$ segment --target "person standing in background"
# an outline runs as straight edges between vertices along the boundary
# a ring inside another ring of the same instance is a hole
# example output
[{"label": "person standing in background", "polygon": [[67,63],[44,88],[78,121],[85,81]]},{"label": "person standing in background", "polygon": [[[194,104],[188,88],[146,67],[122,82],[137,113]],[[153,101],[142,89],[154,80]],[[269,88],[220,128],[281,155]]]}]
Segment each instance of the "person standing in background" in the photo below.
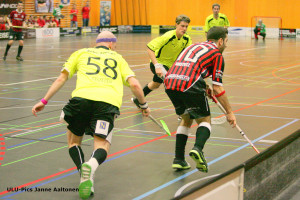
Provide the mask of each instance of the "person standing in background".
[{"label": "person standing in background", "polygon": [[13,28],[13,26],[21,26],[26,27],[26,21],[25,23],[26,15],[22,10],[23,8],[23,2],[19,1],[17,5],[17,10],[14,10],[12,11],[7,19],[10,29],[9,38],[3,58],[4,62],[6,59],[7,55],[10,48],[13,43],[14,39],[18,40],[19,42],[18,52],[16,58],[19,61],[23,61],[23,59],[20,55],[22,51],[24,43],[23,40],[24,36],[23,35],[22,28]]},{"label": "person standing in background", "polygon": [[211,27],[212,28],[214,26],[220,26],[226,28],[228,28],[230,25],[230,23],[226,15],[221,13],[220,12],[220,5],[216,3],[217,4],[213,4],[212,7],[213,14],[209,15],[206,19],[205,23],[205,27],[204,28],[206,36],[207,36],[207,33]]},{"label": "person standing in background", "polygon": [[60,25],[61,21],[61,19],[65,17],[61,14],[61,10],[62,10],[64,6],[63,5],[59,5],[57,2],[55,5],[55,7],[53,11],[53,16],[58,19]]},{"label": "person standing in background", "polygon": [[89,26],[89,15],[90,9],[89,4],[87,1],[86,4],[82,9],[82,13],[83,25],[81,26],[85,27]]},{"label": "person standing in background", "polygon": [[71,18],[71,27],[74,27],[75,24],[76,29],[78,27],[78,23],[77,19],[78,11],[76,8],[76,4],[73,4],[72,8],[70,12]]}]

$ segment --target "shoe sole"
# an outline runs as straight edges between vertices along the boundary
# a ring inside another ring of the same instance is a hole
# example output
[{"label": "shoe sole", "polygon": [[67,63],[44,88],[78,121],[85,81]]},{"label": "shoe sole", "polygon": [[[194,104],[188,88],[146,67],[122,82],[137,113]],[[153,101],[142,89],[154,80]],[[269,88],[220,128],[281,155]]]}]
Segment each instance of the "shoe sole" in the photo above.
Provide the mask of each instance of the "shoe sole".
[{"label": "shoe sole", "polygon": [[192,167],[190,166],[184,166],[184,167],[178,164],[172,164],[172,167],[173,169],[182,170],[190,169]]},{"label": "shoe sole", "polygon": [[[78,188],[79,190],[79,194],[80,198],[85,199],[89,198],[92,194],[92,190],[93,184],[91,180],[88,180],[81,182]],[[90,176],[91,174],[91,166],[87,165],[88,164],[84,164],[80,167],[88,168],[90,171]]]},{"label": "shoe sole", "polygon": [[91,180],[86,180],[88,181],[85,181],[81,183],[80,182],[79,189],[79,194],[80,198],[85,199],[89,198],[92,194],[91,187],[92,189],[93,184]]},{"label": "shoe sole", "polygon": [[206,161],[203,155],[198,153],[196,150],[191,150],[189,154],[190,157],[195,161],[196,165],[196,167],[199,171],[207,173],[208,172],[208,168],[206,162]]}]

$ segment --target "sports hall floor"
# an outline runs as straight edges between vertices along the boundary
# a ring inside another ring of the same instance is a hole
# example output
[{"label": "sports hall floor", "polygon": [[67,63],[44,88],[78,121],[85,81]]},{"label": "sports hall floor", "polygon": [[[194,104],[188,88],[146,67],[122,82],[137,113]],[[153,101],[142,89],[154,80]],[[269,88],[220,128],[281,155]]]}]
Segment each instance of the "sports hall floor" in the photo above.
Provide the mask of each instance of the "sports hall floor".
[{"label": "sports hall floor", "polygon": [[[82,37],[63,37],[59,39],[26,39],[22,55],[25,62],[16,62],[15,57],[18,43],[14,43],[5,62],[1,59],[7,41],[0,41],[0,142],[1,146],[0,163],[0,199],[41,199],[45,200],[60,199],[79,199],[78,192],[66,191],[53,191],[62,188],[77,188],[79,183],[79,176],[68,154],[66,139],[66,126],[58,121],[61,110],[70,97],[71,92],[75,87],[75,78],[74,76],[35,118],[31,113],[32,106],[42,98],[51,84],[59,74],[64,62],[72,52],[78,49],[94,46],[96,35]],[[147,97],[154,118],[165,120],[173,136],[166,136],[149,118],[143,118],[134,105],[130,102],[131,94],[129,88],[125,89],[121,115],[116,121],[111,149],[105,163],[98,168],[95,179],[95,196],[89,199],[113,200],[122,199],[151,199],[156,200],[169,199],[193,187],[197,184],[228,170],[257,154],[236,130],[227,124],[213,125],[211,137],[208,141],[204,150],[209,166],[209,171],[207,174],[196,171],[194,162],[187,156],[187,160],[193,168],[186,171],[174,171],[171,166],[174,157],[175,133],[178,123],[173,107],[162,87]],[[256,41],[249,38],[230,37],[224,55],[226,64],[224,82],[226,91],[240,126],[261,152],[300,128],[300,43],[293,39],[269,39]],[[143,86],[153,78],[149,68],[149,61],[146,51],[146,43],[158,35],[142,34],[119,34],[117,50],[129,63]],[[86,136],[82,146],[87,160],[92,151],[92,137]],[[187,144],[186,155],[193,146],[196,127],[194,124]],[[211,110],[214,117],[221,116],[221,111],[211,102]],[[24,191],[7,192],[11,187],[24,187]],[[191,35],[193,42],[203,41],[201,36]],[[36,191],[35,188],[52,191]]]}]

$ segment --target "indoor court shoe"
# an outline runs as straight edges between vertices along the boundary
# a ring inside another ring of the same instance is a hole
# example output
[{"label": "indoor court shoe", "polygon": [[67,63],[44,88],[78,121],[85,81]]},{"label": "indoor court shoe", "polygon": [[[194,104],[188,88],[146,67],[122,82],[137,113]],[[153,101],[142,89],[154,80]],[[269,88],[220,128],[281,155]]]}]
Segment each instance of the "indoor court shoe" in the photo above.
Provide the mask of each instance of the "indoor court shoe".
[{"label": "indoor court shoe", "polygon": [[191,166],[184,160],[176,158],[175,157],[172,165],[172,167],[173,169],[182,170],[190,169]]},{"label": "indoor court shoe", "polygon": [[137,98],[131,98],[131,100],[137,107],[138,108],[140,109],[139,103]]},{"label": "indoor court shoe", "polygon": [[3,58],[4,62],[6,59],[6,55],[4,55]]},{"label": "indoor court shoe", "polygon": [[203,152],[198,149],[197,147],[193,147],[193,148],[189,153],[190,157],[195,161],[196,165],[196,167],[199,171],[207,173],[208,172],[208,168]]},{"label": "indoor court shoe", "polygon": [[85,163],[81,165],[81,178],[79,186],[79,194],[80,198],[85,199],[89,198],[94,193],[93,182],[93,177],[92,168],[89,164]]},{"label": "indoor court shoe", "polygon": [[19,61],[23,61],[23,58],[21,56],[17,56],[16,59]]}]

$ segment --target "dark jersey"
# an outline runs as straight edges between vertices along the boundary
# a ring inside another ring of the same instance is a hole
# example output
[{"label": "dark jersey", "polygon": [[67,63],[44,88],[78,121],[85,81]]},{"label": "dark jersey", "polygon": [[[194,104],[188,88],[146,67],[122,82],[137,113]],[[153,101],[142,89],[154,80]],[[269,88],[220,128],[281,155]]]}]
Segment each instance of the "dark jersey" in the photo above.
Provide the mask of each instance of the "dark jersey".
[{"label": "dark jersey", "polygon": [[[16,10],[15,10],[11,12],[9,16],[10,19],[13,26],[22,26],[24,21],[25,21],[26,15],[23,11],[19,12]],[[20,28],[13,28],[13,31],[18,32],[22,32],[22,29]]]},{"label": "dark jersey", "polygon": [[193,44],[188,47],[180,54],[175,62],[172,66],[167,73],[164,82],[166,90],[167,89],[184,92],[197,93],[204,90],[206,86],[204,79],[209,76],[212,76],[212,80],[213,84],[222,86],[222,79],[224,68],[224,59],[222,55],[219,51],[215,43],[209,41],[205,42]]}]

